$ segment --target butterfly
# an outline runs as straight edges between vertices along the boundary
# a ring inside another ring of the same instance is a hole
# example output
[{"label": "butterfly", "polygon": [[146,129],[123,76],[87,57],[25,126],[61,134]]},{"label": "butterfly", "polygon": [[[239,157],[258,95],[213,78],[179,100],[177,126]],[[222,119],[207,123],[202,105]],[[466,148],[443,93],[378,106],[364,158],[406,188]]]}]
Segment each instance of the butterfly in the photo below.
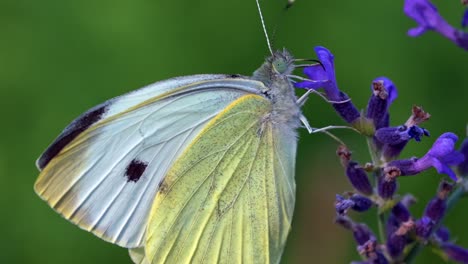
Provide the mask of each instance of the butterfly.
[{"label": "butterfly", "polygon": [[294,208],[296,187],[294,177],[297,142],[297,130],[302,124],[310,128],[300,109],[309,93],[297,99],[290,76],[295,68],[294,59],[286,49],[273,53],[251,77],[236,75],[198,75],[179,77],[161,81],[112,99],[92,108],[71,122],[35,162],[41,172],[34,187],[37,194],[56,211],[71,222],[107,241],[129,249],[132,260],[136,263],[279,263],[291,225]]}]

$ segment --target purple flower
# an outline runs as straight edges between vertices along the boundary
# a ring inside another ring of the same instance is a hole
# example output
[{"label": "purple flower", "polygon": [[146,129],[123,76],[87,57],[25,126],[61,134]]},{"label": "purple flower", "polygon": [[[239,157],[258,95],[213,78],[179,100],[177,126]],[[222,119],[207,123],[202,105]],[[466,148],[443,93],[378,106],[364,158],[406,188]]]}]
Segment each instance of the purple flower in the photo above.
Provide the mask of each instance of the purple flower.
[{"label": "purple flower", "polygon": [[377,189],[379,196],[386,200],[391,199],[392,199],[398,187],[398,185],[396,179],[400,174],[400,170],[397,169],[392,167],[386,167],[383,171],[383,175],[379,176]]},{"label": "purple flower", "polygon": [[451,259],[460,263],[468,263],[468,250],[466,249],[451,243],[444,243],[441,247],[441,248],[447,256]]},{"label": "purple flower", "polygon": [[366,242],[371,241],[376,241],[376,237],[367,225],[359,223],[355,223],[352,228],[353,234],[355,239],[359,246],[360,245],[365,245]]},{"label": "purple flower", "polygon": [[348,209],[353,207],[355,203],[352,200],[344,198],[344,197],[340,195],[336,195],[335,202],[335,209],[338,215],[346,214],[346,213]]},{"label": "purple flower", "polygon": [[340,91],[337,86],[336,81],[334,66],[334,56],[329,50],[324,47],[320,46],[316,46],[314,49],[318,59],[322,63],[304,68],[304,74],[311,80],[296,83],[295,86],[299,88],[314,89],[323,88],[326,94],[328,99],[333,101],[337,101],[341,100],[340,95]]},{"label": "purple flower", "polygon": [[450,238],[450,232],[447,228],[443,226],[436,230],[435,235],[439,240],[443,242],[447,242]]},{"label": "purple flower", "polygon": [[386,242],[387,249],[390,255],[393,259],[397,259],[403,252],[405,246],[413,241],[408,235],[410,231],[414,229],[415,224],[412,220],[408,218],[408,220],[400,223],[397,229],[394,229],[394,232],[387,234],[387,244]]},{"label": "purple flower", "polygon": [[368,103],[366,117],[372,120],[376,129],[389,126],[389,115],[388,110],[392,102],[396,99],[397,95],[397,90],[392,81],[385,77],[379,77],[374,79],[371,88],[373,93]]},{"label": "purple flower", "polygon": [[415,20],[418,24],[417,28],[413,28],[408,31],[408,35],[414,37],[418,36],[424,33],[425,31],[430,30],[436,31],[456,44],[462,48],[468,50],[468,34],[453,27],[438,13],[437,9],[430,1],[426,0],[405,0],[404,7],[404,11],[407,16]]},{"label": "purple flower", "polygon": [[346,169],[346,174],[350,182],[356,190],[362,193],[367,195],[371,195],[373,193],[373,189],[371,184],[368,178],[367,174],[364,169],[361,168],[357,163],[358,162],[350,161],[347,166]]},{"label": "purple flower", "polygon": [[357,194],[353,194],[350,198],[346,198],[340,195],[336,195],[335,203],[335,207],[337,214],[341,215],[346,214],[347,210],[351,209],[358,212],[363,212],[368,210],[372,207],[373,203],[370,199],[361,195]]},{"label": "purple flower", "polygon": [[403,252],[404,249],[408,242],[406,235],[399,235],[394,233],[388,238],[386,243],[387,249],[391,257],[394,259],[398,258]]},{"label": "purple flower", "polygon": [[[413,223],[410,211],[409,211],[408,207],[416,201],[412,195],[405,195],[392,209],[387,220],[386,227],[387,234],[386,232],[387,237],[389,237],[404,225],[408,225],[409,223]],[[401,230],[399,233],[401,234]]]},{"label": "purple flower", "polygon": [[458,181],[455,174],[448,166],[460,164],[464,159],[464,156],[459,152],[455,150],[455,144],[458,138],[455,134],[449,132],[441,135],[435,142],[430,150],[422,158],[418,159],[415,158],[403,160],[396,160],[387,164],[388,167],[394,167],[399,169],[402,176],[409,175],[415,175],[434,166],[439,174],[446,174],[455,181]]},{"label": "purple flower", "polygon": [[375,264],[386,264],[390,263],[388,261],[377,244],[377,240],[369,240],[364,244],[357,247],[359,254],[360,254],[366,258],[366,262],[364,263]]},{"label": "purple flower", "polygon": [[426,207],[424,214],[424,216],[429,217],[430,219],[436,223],[438,223],[444,215],[447,207],[446,200],[453,187],[452,185],[445,181],[442,181],[439,187],[438,191],[437,196],[430,200]]},{"label": "purple flower", "polygon": [[403,203],[399,202],[392,208],[392,213],[399,222],[405,222],[411,219],[411,214],[406,206],[403,205]]},{"label": "purple flower", "polygon": [[374,234],[367,225],[353,222],[350,218],[344,215],[338,215],[335,220],[335,224],[336,223],[353,232],[353,235],[355,240],[359,246],[364,246],[367,242],[372,241],[376,241],[376,237]]},{"label": "purple flower", "polygon": [[409,141],[409,140],[413,139],[419,142],[423,136],[429,136],[429,132],[425,129],[415,125],[408,127],[404,125],[403,126],[393,127],[384,127],[377,130],[375,134],[375,140],[384,145],[382,150],[383,156],[387,159],[391,159],[398,156],[404,148]]},{"label": "purple flower", "polygon": [[415,223],[415,227],[416,235],[424,239],[426,239],[430,236],[433,229],[435,225],[433,221],[428,217],[427,216],[423,216],[422,218],[417,220]]},{"label": "purple flower", "polygon": [[360,117],[360,113],[350,100],[346,94],[339,90],[337,85],[334,67],[334,56],[329,50],[322,46],[318,46],[314,48],[321,65],[315,65],[304,68],[304,74],[310,79],[295,84],[296,88],[314,89],[323,88],[328,99],[336,103],[332,103],[332,104],[338,114],[348,123],[352,123]]}]

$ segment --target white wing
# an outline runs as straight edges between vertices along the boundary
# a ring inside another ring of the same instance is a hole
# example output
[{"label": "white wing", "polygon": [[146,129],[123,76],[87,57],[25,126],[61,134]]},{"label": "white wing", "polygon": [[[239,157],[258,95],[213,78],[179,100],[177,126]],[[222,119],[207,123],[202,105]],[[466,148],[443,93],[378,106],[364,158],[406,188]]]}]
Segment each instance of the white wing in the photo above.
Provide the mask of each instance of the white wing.
[{"label": "white wing", "polygon": [[254,93],[259,94],[265,87],[262,83],[242,77],[222,75],[196,75],[162,81],[122,96],[110,100],[89,110],[72,122],[48,148],[38,160],[37,165],[42,171],[35,185],[36,192],[54,209],[72,222],[107,241],[129,248],[139,247],[143,245],[148,214],[159,185],[173,162],[204,126],[209,121],[234,100],[245,94]]}]

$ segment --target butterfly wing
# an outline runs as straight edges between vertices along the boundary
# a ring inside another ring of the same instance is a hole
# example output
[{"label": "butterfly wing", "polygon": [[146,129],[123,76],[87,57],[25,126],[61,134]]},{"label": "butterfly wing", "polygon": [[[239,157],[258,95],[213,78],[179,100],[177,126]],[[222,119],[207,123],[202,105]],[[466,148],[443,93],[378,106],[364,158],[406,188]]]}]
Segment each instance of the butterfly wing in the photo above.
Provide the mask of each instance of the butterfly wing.
[{"label": "butterfly wing", "polygon": [[[147,230],[144,260],[153,263],[279,263],[291,223],[295,197],[294,169],[296,146],[296,136],[286,128],[277,127],[270,117],[273,103],[258,95],[246,95],[233,102],[204,128],[174,164],[164,179],[153,203]],[[139,254],[141,260],[141,249],[129,251],[131,255]]]},{"label": "butterfly wing", "polygon": [[70,221],[102,238],[107,241],[129,248],[138,247],[143,244],[146,224],[153,199],[163,178],[174,161],[185,149],[207,123],[234,100],[246,94],[257,93],[264,88],[262,83],[244,78],[234,78],[224,75],[196,75],[163,81],[110,100],[90,110],[72,122],[50,146],[38,160],[37,165],[41,172],[35,184],[35,190],[50,206]]}]

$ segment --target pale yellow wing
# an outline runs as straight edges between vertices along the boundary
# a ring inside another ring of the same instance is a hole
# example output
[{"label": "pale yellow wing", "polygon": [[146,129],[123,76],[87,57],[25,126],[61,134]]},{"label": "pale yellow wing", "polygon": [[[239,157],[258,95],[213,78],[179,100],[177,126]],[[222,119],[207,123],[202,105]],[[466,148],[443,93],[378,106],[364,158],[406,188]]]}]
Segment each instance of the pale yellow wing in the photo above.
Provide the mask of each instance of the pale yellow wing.
[{"label": "pale yellow wing", "polygon": [[159,186],[172,164],[207,124],[233,101],[246,94],[253,93],[265,88],[260,82],[241,77],[235,77],[223,75],[195,75],[165,80],[110,100],[89,110],[72,122],[47,149],[38,160],[37,164],[41,172],[34,187],[38,195],[43,199],[55,210],[73,223],[107,241],[129,248],[142,247],[145,240],[144,236],[151,206]]},{"label": "pale yellow wing", "polygon": [[279,127],[270,121],[272,103],[258,95],[246,95],[233,102],[204,128],[173,165],[162,183],[154,201],[147,228],[145,248],[146,259],[153,263],[279,263],[291,225],[295,196],[294,168],[296,145],[296,139],[293,132],[283,127]]}]

